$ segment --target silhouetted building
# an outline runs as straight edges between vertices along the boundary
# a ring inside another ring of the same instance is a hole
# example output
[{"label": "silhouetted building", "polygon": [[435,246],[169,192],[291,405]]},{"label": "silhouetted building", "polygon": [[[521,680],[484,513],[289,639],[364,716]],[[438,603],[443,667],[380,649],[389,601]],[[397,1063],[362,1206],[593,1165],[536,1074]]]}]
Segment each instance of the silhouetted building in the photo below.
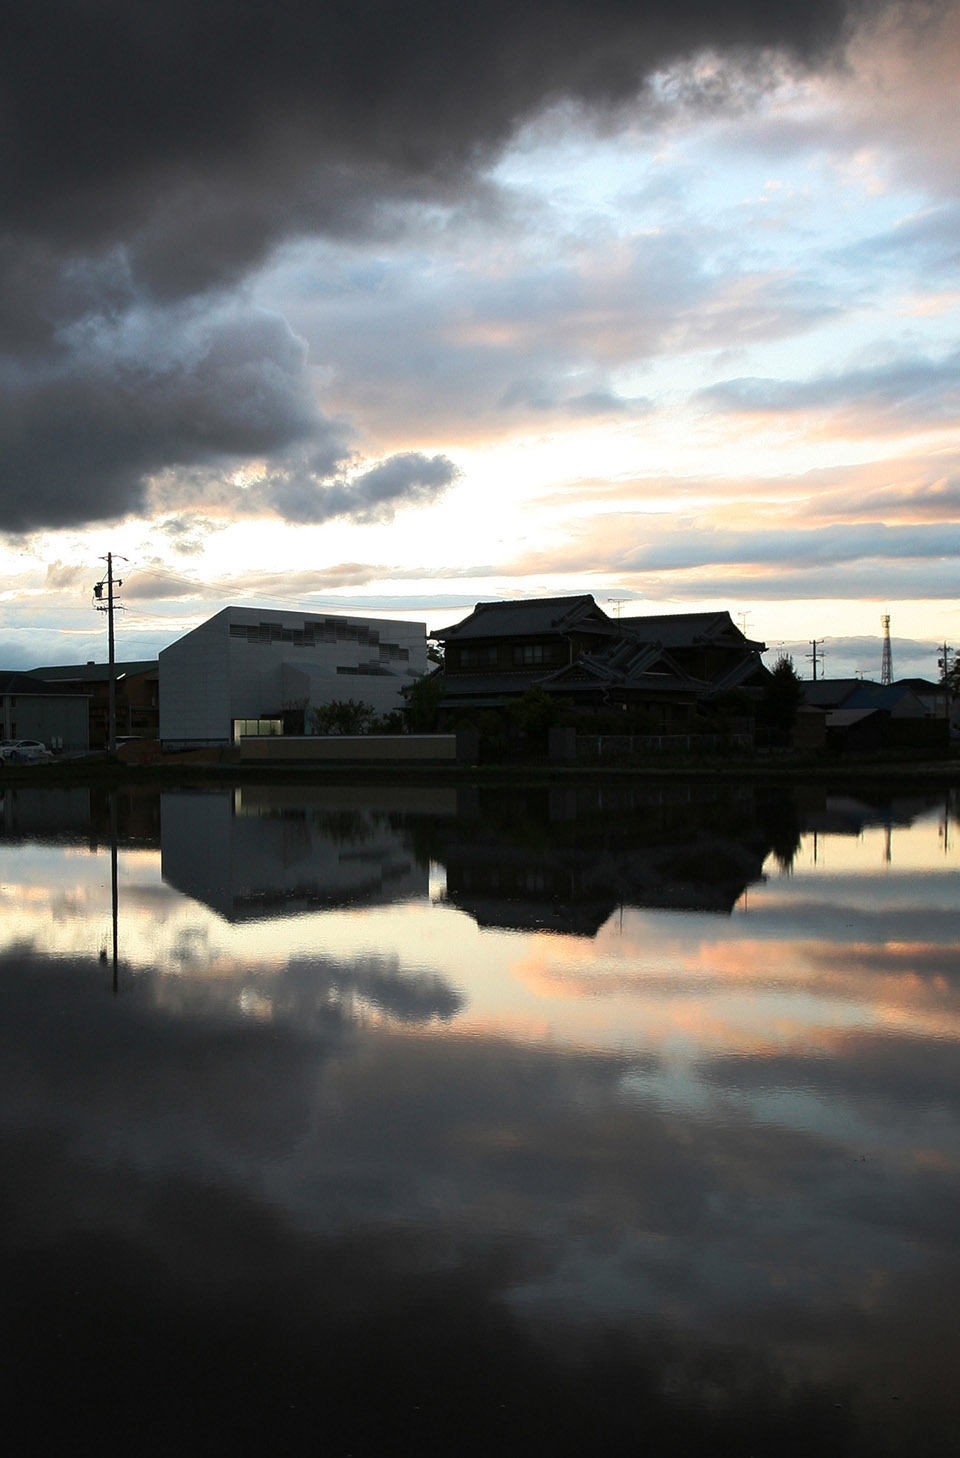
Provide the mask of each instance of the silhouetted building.
[{"label": "silhouetted building", "polygon": [[49,748],[71,751],[85,750],[89,743],[89,697],[71,685],[42,679],[35,673],[9,671],[0,673],[0,706],[2,710],[1,737],[5,739],[24,739],[41,741]]},{"label": "silhouetted building", "polygon": [[[156,659],[118,662],[114,666],[115,682],[116,732],[118,736],[151,740],[157,738],[159,727],[159,700],[158,663]],[[109,743],[109,664],[90,661],[85,664],[43,667],[31,671],[31,675],[62,686],[64,690],[86,695],[89,716],[88,743],[90,748],[104,749]]]},{"label": "silhouetted building", "polygon": [[432,635],[444,644],[445,656],[441,677],[443,709],[500,708],[535,686],[564,704],[586,708],[635,707],[644,709],[664,729],[683,727],[692,717],[698,702],[735,688],[760,688],[769,675],[760,657],[766,645],[746,638],[726,612],[656,615],[615,620],[609,617],[588,593],[580,596],[479,604],[465,620]]}]

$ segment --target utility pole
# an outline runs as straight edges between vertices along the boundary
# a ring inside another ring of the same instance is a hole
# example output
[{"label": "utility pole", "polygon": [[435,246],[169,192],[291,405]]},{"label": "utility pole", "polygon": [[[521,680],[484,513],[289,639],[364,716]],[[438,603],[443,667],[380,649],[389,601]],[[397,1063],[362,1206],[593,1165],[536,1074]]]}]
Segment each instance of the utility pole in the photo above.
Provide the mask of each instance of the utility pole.
[{"label": "utility pole", "polygon": [[890,635],[890,614],[881,615],[881,621],[884,632],[881,671],[881,684],[887,686],[891,685],[893,681],[892,674],[892,653]]},{"label": "utility pole", "polygon": [[[812,659],[812,678],[815,683],[817,680],[817,673],[818,659],[822,665],[825,654],[822,645],[824,640],[811,640],[812,653],[805,656],[809,659]],[[821,645],[818,653],[818,644]]]},{"label": "utility pole", "polygon": [[[116,752],[116,696],[114,611],[121,606],[115,603],[114,591],[122,586],[122,580],[113,578],[113,554],[108,552],[106,556],[107,568],[106,577],[101,579],[93,588],[96,609],[107,613],[108,623],[108,749],[111,754]],[[102,602],[105,585],[107,592],[106,603]]]},{"label": "utility pole", "polygon": [[941,672],[941,685],[944,691],[943,696],[943,717],[948,719],[950,715],[951,689],[949,676],[950,668],[950,652],[949,645],[944,640],[937,662]]},{"label": "utility pole", "polygon": [[612,598],[607,600],[607,602],[616,606],[616,617],[617,621],[620,621],[622,604],[630,599],[624,598]]}]

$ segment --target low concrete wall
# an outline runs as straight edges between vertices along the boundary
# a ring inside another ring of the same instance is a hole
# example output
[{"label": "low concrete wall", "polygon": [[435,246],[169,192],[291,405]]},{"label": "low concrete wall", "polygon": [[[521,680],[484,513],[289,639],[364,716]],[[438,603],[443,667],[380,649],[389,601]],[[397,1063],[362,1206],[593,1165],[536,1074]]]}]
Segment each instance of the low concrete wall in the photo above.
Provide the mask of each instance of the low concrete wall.
[{"label": "low concrete wall", "polygon": [[240,762],[277,763],[415,763],[456,762],[458,758],[458,736],[452,733],[427,735],[291,736],[243,737],[240,741]]},{"label": "low concrete wall", "polygon": [[754,736],[747,733],[732,733],[725,735],[717,734],[577,735],[575,741],[576,762],[583,764],[608,763],[620,760],[634,760],[663,755],[716,753],[725,751],[750,752],[754,747]]}]

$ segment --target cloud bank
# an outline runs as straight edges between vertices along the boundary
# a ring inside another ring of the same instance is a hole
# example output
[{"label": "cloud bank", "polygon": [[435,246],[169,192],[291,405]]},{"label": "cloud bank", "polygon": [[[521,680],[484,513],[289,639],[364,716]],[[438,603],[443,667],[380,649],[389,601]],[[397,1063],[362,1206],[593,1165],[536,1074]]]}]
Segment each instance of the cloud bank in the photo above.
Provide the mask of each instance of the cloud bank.
[{"label": "cloud bank", "polygon": [[[683,0],[671,7],[617,0],[532,0],[529,5],[361,0],[347,7],[288,0],[266,11],[252,0],[147,0],[133,7],[114,0],[53,0],[40,7],[15,6],[6,19],[0,70],[4,144],[0,156],[0,527],[13,533],[109,520],[145,509],[150,484],[165,473],[226,473],[259,462],[266,508],[303,523],[345,514],[364,521],[435,497],[455,476],[451,463],[414,452],[363,470],[348,422],[323,414],[303,343],[282,319],[254,309],[244,295],[248,279],[281,243],[319,234],[374,238],[393,228],[401,204],[462,198],[521,122],[561,99],[609,112],[629,101],[658,67],[706,49],[758,55],[774,49],[798,64],[833,64],[858,19],[886,7],[819,0],[804,6],[757,0]],[[573,412],[620,407],[602,384],[590,383],[567,402]]]}]

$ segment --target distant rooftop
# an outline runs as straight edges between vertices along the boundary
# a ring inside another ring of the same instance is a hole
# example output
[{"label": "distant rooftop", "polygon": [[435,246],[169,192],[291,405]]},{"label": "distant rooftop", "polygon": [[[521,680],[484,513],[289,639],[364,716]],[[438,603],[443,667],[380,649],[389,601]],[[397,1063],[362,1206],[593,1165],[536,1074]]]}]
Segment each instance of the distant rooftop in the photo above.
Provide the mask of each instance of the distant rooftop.
[{"label": "distant rooftop", "polygon": [[807,704],[825,708],[833,708],[838,706],[865,684],[869,684],[874,681],[851,678],[825,678],[814,681],[803,681],[804,700]]},{"label": "distant rooftop", "polygon": [[[108,680],[109,674],[109,664],[92,662],[85,664],[43,667],[30,670],[30,675],[36,678],[42,678],[50,682],[95,683]],[[115,662],[115,676],[127,675],[131,676],[158,671],[158,659]]]},{"label": "distant rooftop", "polygon": [[41,676],[33,672],[0,670],[0,695],[41,695],[48,692],[58,695],[66,695],[75,693],[74,685],[50,680],[42,680]]},{"label": "distant rooftop", "polygon": [[843,709],[852,711],[864,709],[874,710],[879,709],[891,710],[907,697],[918,702],[916,692],[907,684],[900,680],[886,686],[874,683],[862,683],[844,700]]}]

